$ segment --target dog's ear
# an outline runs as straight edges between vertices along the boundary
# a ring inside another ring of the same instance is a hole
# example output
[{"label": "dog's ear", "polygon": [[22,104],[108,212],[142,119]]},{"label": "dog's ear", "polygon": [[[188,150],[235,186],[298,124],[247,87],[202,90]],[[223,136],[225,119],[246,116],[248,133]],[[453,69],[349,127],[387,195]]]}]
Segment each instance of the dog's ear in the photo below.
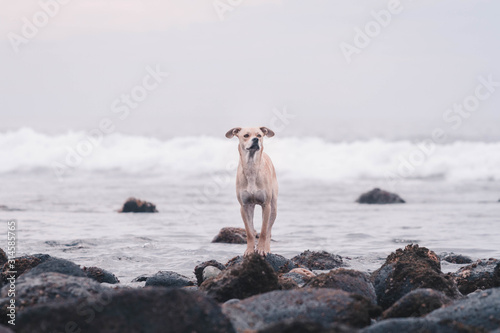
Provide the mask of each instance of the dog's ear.
[{"label": "dog's ear", "polygon": [[225,135],[227,138],[231,138],[237,134],[241,129],[240,127],[235,127],[237,128],[234,128],[228,131]]},{"label": "dog's ear", "polygon": [[266,127],[260,127],[261,131],[263,132],[265,136],[269,137],[273,137],[275,134],[274,132]]}]

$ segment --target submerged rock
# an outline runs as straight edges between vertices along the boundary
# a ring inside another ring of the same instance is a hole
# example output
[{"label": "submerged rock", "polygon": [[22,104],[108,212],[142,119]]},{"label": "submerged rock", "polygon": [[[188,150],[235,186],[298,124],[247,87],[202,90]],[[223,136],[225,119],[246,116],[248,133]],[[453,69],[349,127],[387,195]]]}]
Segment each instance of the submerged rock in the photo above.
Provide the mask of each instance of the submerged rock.
[{"label": "submerged rock", "polygon": [[466,295],[473,292],[478,289],[487,289],[496,287],[500,287],[500,260],[494,259],[487,260],[479,260],[473,264],[460,268],[454,275],[458,284],[458,288],[462,294]]},{"label": "submerged rock", "polygon": [[415,289],[401,298],[383,313],[383,319],[392,318],[415,317],[421,317],[452,302],[452,300],[444,294],[438,291],[431,289]]},{"label": "submerged rock", "polygon": [[247,237],[246,232],[244,228],[226,227],[222,228],[212,241],[212,243],[218,243],[239,244],[247,244]]},{"label": "submerged rock", "polygon": [[385,204],[402,203],[406,203],[399,195],[382,190],[378,188],[376,188],[371,191],[363,194],[355,201],[362,204]]},{"label": "submerged rock", "polygon": [[123,213],[133,212],[136,213],[157,213],[156,205],[152,203],[145,201],[144,201],[131,197],[124,203],[122,209],[118,212]]},{"label": "submerged rock", "polygon": [[[68,301],[68,300],[85,299],[107,292],[108,288],[102,286],[98,283],[86,277],[78,277],[52,272],[47,273],[42,273],[31,276],[24,275],[16,281],[16,297],[17,315],[22,314],[25,308],[41,304]],[[5,285],[1,290],[0,307],[0,322],[6,324],[8,319],[5,312],[10,301],[10,297],[8,297],[9,289],[9,285]]]},{"label": "submerged rock", "polygon": [[242,299],[258,294],[279,289],[278,278],[277,274],[266,260],[258,254],[253,254],[244,258],[242,263],[234,265],[234,267],[228,268],[216,277],[212,279],[207,280],[200,285],[200,290],[205,291],[207,295],[215,299],[220,302],[224,302],[233,298]]},{"label": "submerged rock", "polygon": [[45,332],[67,332],[69,323],[72,332],[116,332],[125,333],[148,332],[163,332],[168,333],[187,332],[232,333],[234,329],[229,321],[222,313],[218,304],[199,293],[180,289],[158,288],[123,289],[107,294],[109,297],[98,299],[82,299],[78,301],[47,305],[30,308],[19,315],[17,329],[20,333]]},{"label": "submerged rock", "polygon": [[202,263],[198,265],[194,268],[194,273],[197,280],[197,284],[200,285],[202,284],[204,280],[203,275],[203,271],[204,271],[206,267],[211,266],[215,267],[222,271],[226,268],[224,265],[215,260],[211,260]]},{"label": "submerged rock", "polygon": [[325,288],[338,289],[360,295],[371,301],[373,304],[377,304],[377,299],[374,287],[369,277],[364,273],[357,271],[340,268],[331,271],[326,274],[321,274],[311,279],[305,286],[305,288]]},{"label": "submerged rock", "polygon": [[450,253],[444,253],[440,255],[441,260],[451,263],[456,264],[465,264],[472,263],[472,259],[470,257],[458,254]]},{"label": "submerged rock", "polygon": [[359,328],[369,325],[372,317],[379,313],[379,308],[374,306],[371,302],[362,297],[339,290],[327,289],[304,289],[300,290],[289,290],[275,291],[252,297],[239,302],[224,304],[223,311],[239,332],[266,329],[286,319],[290,319],[296,322],[311,322],[324,326],[334,323],[343,324]]},{"label": "submerged rock", "polygon": [[465,299],[455,302],[447,307],[436,310],[429,314],[426,318],[430,319],[451,321],[455,321],[469,326],[488,331],[496,329],[500,327],[500,288],[495,288],[477,292],[472,294],[471,294]]},{"label": "submerged rock", "polygon": [[463,297],[458,290],[453,277],[449,274],[445,275],[441,270],[440,261],[436,254],[428,249],[417,245],[407,245],[404,250],[400,249],[388,256],[383,266],[372,274],[372,278],[375,288],[379,305],[386,309],[406,294],[413,290],[420,288],[429,288],[440,291],[453,299],[457,299]]},{"label": "submerged rock", "polygon": [[153,286],[172,287],[181,288],[179,287],[193,286],[194,284],[190,279],[186,277],[175,272],[169,271],[159,271],[159,272],[150,277],[147,278],[145,286]]},{"label": "submerged rock", "polygon": [[307,269],[312,270],[328,270],[336,268],[343,266],[343,261],[341,256],[332,254],[325,251],[311,251],[307,250],[292,258],[292,261],[301,267],[309,268]]},{"label": "submerged rock", "polygon": [[84,267],[83,270],[87,276],[88,277],[100,283],[104,283],[115,284],[120,282],[118,278],[112,273],[100,268],[96,267]]}]

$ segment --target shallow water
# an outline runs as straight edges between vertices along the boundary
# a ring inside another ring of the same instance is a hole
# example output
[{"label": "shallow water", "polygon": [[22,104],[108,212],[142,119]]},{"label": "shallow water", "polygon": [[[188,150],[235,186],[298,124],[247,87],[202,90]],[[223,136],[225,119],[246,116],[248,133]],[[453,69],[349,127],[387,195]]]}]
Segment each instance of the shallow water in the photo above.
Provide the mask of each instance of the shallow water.
[{"label": "shallow water", "polygon": [[[51,174],[40,171],[0,175],[0,204],[8,207],[0,210],[2,229],[6,233],[8,220],[16,218],[18,227],[17,249],[19,254],[45,253],[70,260],[83,266],[98,266],[113,272],[125,285],[140,274],[151,274],[161,270],[172,270],[192,277],[194,267],[203,260],[215,259],[223,263],[232,257],[243,253],[246,245],[212,244],[211,240],[223,226],[243,227],[235,195],[234,180],[222,174],[132,176],[114,172],[92,172],[75,174],[60,182]],[[417,243],[438,252],[453,252],[477,258],[500,257],[499,235],[500,231],[500,181],[455,182],[440,180],[409,180],[398,184],[397,191],[408,203],[393,205],[361,205],[354,202],[360,193],[367,191],[380,184],[368,180],[346,181],[309,181],[283,178],[280,182],[280,191],[278,215],[273,231],[272,251],[289,258],[305,250],[325,250],[342,256],[350,267],[369,272],[379,268],[389,253],[410,243]],[[160,212],[156,214],[121,214],[116,212],[130,195],[155,203]],[[443,271],[455,271],[459,266],[443,262]],[[260,211],[255,214],[256,226],[260,226]],[[6,235],[0,244],[6,246]]]}]

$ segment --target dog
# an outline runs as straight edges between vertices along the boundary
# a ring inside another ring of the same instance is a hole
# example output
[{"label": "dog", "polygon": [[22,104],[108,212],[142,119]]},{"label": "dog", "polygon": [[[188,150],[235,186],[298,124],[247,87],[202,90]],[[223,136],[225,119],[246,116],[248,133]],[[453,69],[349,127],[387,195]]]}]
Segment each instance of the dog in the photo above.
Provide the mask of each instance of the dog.
[{"label": "dog", "polygon": [[[237,198],[241,206],[241,215],[245,226],[247,237],[247,248],[244,255],[247,256],[255,252],[263,256],[270,252],[271,230],[277,216],[278,183],[275,170],[272,161],[264,151],[263,141],[264,137],[272,137],[276,134],[271,130],[265,127],[259,127],[243,128],[237,127],[228,131],[225,136],[230,139],[236,136],[239,140],[238,150],[240,157],[237,171],[236,186],[236,192]],[[255,204],[262,206],[262,224],[260,236],[259,235],[257,246],[255,246],[256,236],[253,221]]]}]

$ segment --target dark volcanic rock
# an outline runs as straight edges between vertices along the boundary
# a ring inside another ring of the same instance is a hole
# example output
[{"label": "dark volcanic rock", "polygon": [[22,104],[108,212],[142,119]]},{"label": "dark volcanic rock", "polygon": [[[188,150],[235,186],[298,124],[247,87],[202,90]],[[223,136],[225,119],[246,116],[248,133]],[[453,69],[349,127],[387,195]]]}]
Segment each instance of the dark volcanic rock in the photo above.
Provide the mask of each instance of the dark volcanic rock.
[{"label": "dark volcanic rock", "polygon": [[364,273],[357,271],[340,268],[331,271],[326,274],[321,274],[311,279],[305,286],[305,288],[325,288],[338,289],[357,294],[362,296],[369,300],[374,304],[377,304],[377,299],[374,287],[368,276]]},{"label": "dark volcanic rock", "polygon": [[362,204],[383,204],[402,203],[406,203],[399,195],[395,194],[376,188],[371,191],[363,194],[355,201]]},{"label": "dark volcanic rock", "polygon": [[20,333],[45,332],[68,332],[68,323],[71,323],[71,332],[125,333],[148,332],[163,332],[168,333],[187,332],[230,333],[235,331],[228,319],[223,315],[219,306],[213,301],[196,292],[158,287],[158,288],[125,289],[108,293],[109,297],[98,299],[82,299],[78,301],[34,307],[28,309],[19,316],[17,328]]},{"label": "dark volcanic rock", "polygon": [[322,325],[318,323],[298,321],[291,319],[288,320],[282,321],[257,331],[257,333],[355,333],[359,332],[358,330],[345,325],[335,323],[327,325]]},{"label": "dark volcanic rock", "polygon": [[13,259],[15,260],[14,269],[11,269],[8,262],[4,264],[2,271],[2,280],[6,283],[6,278],[10,276],[8,272],[13,270],[18,272],[14,274],[18,277],[25,272],[29,270],[52,257],[47,254],[35,254],[33,255],[24,256]]},{"label": "dark volcanic rock", "polygon": [[156,213],[158,212],[155,205],[152,203],[145,201],[143,201],[132,197],[128,199],[127,199],[122,208],[119,212],[124,213],[132,212],[137,213]]},{"label": "dark volcanic rock", "polygon": [[[16,281],[16,298],[17,314],[23,313],[25,308],[35,305],[56,302],[60,302],[82,298],[90,298],[96,295],[107,292],[108,288],[102,286],[98,283],[86,277],[78,277],[57,273],[49,272],[51,273],[43,273],[29,277],[25,274]],[[8,319],[5,312],[10,301],[8,295],[9,285],[5,285],[1,290],[0,309],[0,322],[5,324]]]},{"label": "dark volcanic rock", "polygon": [[[314,273],[311,272],[307,270],[300,268],[298,268],[280,276],[280,278],[285,279],[293,280],[297,285],[298,287],[302,287],[313,278],[315,277]],[[305,270],[305,272],[301,272],[300,270]],[[304,273],[307,272],[309,273]]]},{"label": "dark volcanic rock", "polygon": [[450,253],[445,253],[441,255],[440,256],[441,260],[446,261],[450,263],[459,264],[465,264],[472,263],[472,259],[469,257],[458,254]]},{"label": "dark volcanic rock", "polygon": [[[295,268],[298,268],[298,265],[292,261],[278,254],[269,253],[265,255],[265,259],[277,273],[286,273]],[[243,256],[238,256],[229,260],[226,264],[226,268],[230,268],[237,264],[241,263],[243,260]]]},{"label": "dark volcanic rock", "polygon": [[379,322],[360,331],[360,333],[436,333],[485,333],[485,331],[456,322],[445,320],[442,321],[430,320],[423,318],[399,318],[397,319],[390,319]]},{"label": "dark volcanic rock", "polygon": [[208,266],[213,266],[223,271],[226,267],[222,264],[215,260],[211,260],[202,263],[198,265],[194,268],[194,273],[197,280],[197,284],[200,285],[203,283],[203,270]]},{"label": "dark volcanic rock", "polygon": [[13,331],[9,328],[5,326],[1,325],[0,326],[0,333],[14,333],[14,331]]},{"label": "dark volcanic rock", "polygon": [[221,303],[234,298],[243,299],[258,294],[279,289],[278,281],[278,277],[276,273],[270,265],[264,258],[257,254],[253,254],[244,258],[243,262],[225,270],[215,278],[207,280],[200,285],[200,290],[206,291],[208,295]]},{"label": "dark volcanic rock", "polygon": [[194,283],[186,277],[175,272],[169,271],[159,271],[159,272],[150,277],[146,279],[146,283],[145,286],[152,286],[173,287],[177,287],[177,288],[189,286],[193,286]]},{"label": "dark volcanic rock", "polygon": [[131,282],[145,282],[150,276],[151,278],[151,276],[147,274],[142,274],[144,275],[141,275],[133,279]]},{"label": "dark volcanic rock", "polygon": [[47,273],[51,272],[63,274],[80,277],[86,277],[86,275],[80,267],[74,263],[68,260],[51,257],[22,275],[27,277],[31,277],[43,273]]},{"label": "dark volcanic rock", "polygon": [[6,254],[3,249],[0,248],[0,265],[3,266],[8,260],[8,258]]},{"label": "dark volcanic rock", "polygon": [[84,271],[88,277],[100,283],[104,283],[115,284],[120,282],[118,278],[112,273],[103,269],[96,267],[84,267]]},{"label": "dark volcanic rock", "polygon": [[453,277],[442,273],[439,259],[435,253],[424,247],[420,247],[417,245],[407,245],[404,250],[399,249],[388,256],[383,266],[372,274],[373,279],[379,305],[386,309],[406,294],[413,290],[420,288],[431,288],[442,292],[452,299],[462,298],[462,296],[458,290]]},{"label": "dark volcanic rock", "polygon": [[247,242],[247,238],[245,229],[241,228],[227,227],[223,228],[222,228],[212,241],[212,243],[219,243],[240,244],[246,244]]},{"label": "dark volcanic rock", "polygon": [[400,299],[382,314],[384,319],[391,318],[414,317],[421,317],[452,302],[452,300],[441,292],[431,289],[416,289],[407,294]]},{"label": "dark volcanic rock", "polygon": [[495,329],[500,328],[500,288],[495,288],[477,292],[469,295],[468,297],[462,300],[455,302],[447,307],[436,310],[429,314],[426,318],[431,319],[455,321],[470,326],[490,331]]},{"label": "dark volcanic rock", "polygon": [[275,291],[252,297],[236,303],[223,304],[223,311],[239,332],[246,330],[262,330],[292,317],[294,321],[311,322],[322,325],[328,325],[332,323],[344,324],[354,327],[363,327],[369,325],[371,317],[378,314],[379,308],[374,306],[371,302],[362,297],[339,290],[325,289],[304,289],[300,290],[291,290]]},{"label": "dark volcanic rock", "polygon": [[318,252],[306,250],[306,251],[292,258],[293,262],[302,267],[306,267],[310,270],[328,270],[336,268],[343,266],[343,261],[341,256],[336,255],[323,251]]},{"label": "dark volcanic rock", "polygon": [[462,294],[466,295],[478,289],[487,289],[496,287],[500,287],[500,261],[496,259],[490,259],[488,260],[479,260],[473,264],[460,268],[454,275],[456,279],[459,289]]}]

